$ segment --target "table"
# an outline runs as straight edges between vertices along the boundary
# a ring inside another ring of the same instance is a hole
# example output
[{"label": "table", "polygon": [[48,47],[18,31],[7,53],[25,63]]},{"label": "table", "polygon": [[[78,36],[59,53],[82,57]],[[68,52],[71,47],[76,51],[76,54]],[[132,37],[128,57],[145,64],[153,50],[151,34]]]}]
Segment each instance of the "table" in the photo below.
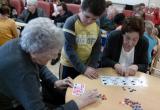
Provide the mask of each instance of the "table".
[{"label": "table", "polygon": [[[100,79],[96,79],[92,80],[82,75],[80,75],[74,79],[74,83],[78,83],[85,84],[85,89],[87,90],[91,90],[97,88],[98,90],[101,94],[105,94],[107,98],[107,100],[103,100],[87,106],[88,107],[83,108],[83,110],[132,110],[132,108],[126,105],[122,104],[119,103],[125,99],[123,98],[129,98],[133,100],[133,101],[137,101],[142,104],[143,110],[160,110],[160,78],[155,77],[144,73],[138,72],[137,72],[135,77],[141,77],[145,79],[147,84],[147,87],[135,87],[133,88],[137,90],[134,92],[125,91],[119,86],[106,86],[102,85]],[[117,76],[117,74],[115,70],[111,68],[101,68],[97,70],[100,75],[104,75]],[[67,102],[72,99],[76,98],[76,96],[73,96],[72,93],[72,88],[68,88],[66,94],[66,102]]]}]

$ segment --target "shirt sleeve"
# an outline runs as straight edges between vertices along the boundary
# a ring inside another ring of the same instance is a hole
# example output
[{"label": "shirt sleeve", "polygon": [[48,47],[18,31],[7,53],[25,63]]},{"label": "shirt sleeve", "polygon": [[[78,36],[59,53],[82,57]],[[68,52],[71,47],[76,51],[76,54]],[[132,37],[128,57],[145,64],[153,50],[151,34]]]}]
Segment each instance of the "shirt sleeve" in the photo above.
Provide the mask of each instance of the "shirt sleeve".
[{"label": "shirt sleeve", "polygon": [[74,51],[74,47],[76,44],[76,38],[74,30],[74,28],[75,18],[74,20],[71,16],[65,23],[63,28],[65,37],[65,41],[64,50],[67,56],[67,57],[76,70],[81,73],[84,73],[87,67],[86,66],[84,63],[82,63],[75,50]]},{"label": "shirt sleeve", "polygon": [[100,58],[102,54],[101,51],[101,37],[100,32],[97,40],[92,49],[91,56],[88,61],[88,65],[94,68],[98,67],[98,61],[100,61]]},{"label": "shirt sleeve", "polygon": [[55,87],[54,86],[55,81],[59,80],[58,79],[46,66],[39,66],[40,70],[40,74],[39,75],[40,77],[46,84],[47,85],[51,88]]}]

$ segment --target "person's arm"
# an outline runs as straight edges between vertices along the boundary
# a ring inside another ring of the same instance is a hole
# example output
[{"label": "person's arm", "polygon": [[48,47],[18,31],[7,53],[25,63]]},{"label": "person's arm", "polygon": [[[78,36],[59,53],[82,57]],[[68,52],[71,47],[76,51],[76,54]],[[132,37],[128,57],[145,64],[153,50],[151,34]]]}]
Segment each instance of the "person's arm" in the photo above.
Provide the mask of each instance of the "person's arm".
[{"label": "person's arm", "polygon": [[28,16],[27,14],[26,16],[27,10],[25,10],[27,9],[23,10],[21,14],[17,17],[16,21],[20,22],[25,23],[25,19],[27,15]]},{"label": "person's arm", "polygon": [[46,66],[39,66],[40,70],[40,74],[39,75],[40,77],[46,84],[47,85],[51,88],[55,87],[54,86],[55,81],[59,80],[58,79]]},{"label": "person's arm", "polygon": [[[17,74],[11,78],[9,79],[13,79],[9,81],[8,86],[9,84],[10,93],[12,93],[12,94],[22,105],[25,109],[26,110],[49,110],[49,108],[45,106],[45,105],[42,98],[39,87],[39,82],[37,78],[37,73],[31,72],[25,72],[27,73],[23,73],[19,74],[19,77],[17,77]],[[77,104],[73,101],[69,101],[69,102],[53,110],[79,110]]]},{"label": "person's arm", "polygon": [[98,37],[98,38],[92,49],[91,55],[88,62],[88,65],[94,68],[96,68],[98,66],[98,62],[100,59],[100,55],[102,54],[101,51],[101,38],[100,33]]},{"label": "person's arm", "polygon": [[87,67],[86,66],[84,63],[82,63],[74,49],[74,47],[76,44],[76,37],[70,33],[66,32],[64,32],[65,36],[65,41],[64,50],[69,60],[76,70],[81,73],[84,73]]},{"label": "person's arm", "polygon": [[[113,38],[113,36],[113,35],[111,32],[107,39],[106,43],[106,47],[104,49],[101,62],[101,66],[104,67],[113,67],[114,69],[114,67],[118,62],[115,61],[111,58],[115,56],[116,55],[113,56],[112,54],[114,47],[113,45],[116,44],[113,42],[115,42]],[[118,37],[116,36],[114,36],[114,37]]]},{"label": "person's arm", "polygon": [[145,38],[144,37],[141,45],[142,45],[141,53],[141,57],[138,57],[141,59],[138,59],[142,61],[140,62],[142,63],[136,64],[138,67],[138,71],[140,71],[146,73],[148,69],[148,49],[149,43],[147,39]]}]

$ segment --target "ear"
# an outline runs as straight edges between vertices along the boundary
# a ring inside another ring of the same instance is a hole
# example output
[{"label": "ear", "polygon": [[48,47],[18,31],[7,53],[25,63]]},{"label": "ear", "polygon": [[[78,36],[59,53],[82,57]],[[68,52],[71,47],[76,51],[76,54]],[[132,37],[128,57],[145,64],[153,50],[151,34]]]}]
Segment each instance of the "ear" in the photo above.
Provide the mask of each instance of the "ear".
[{"label": "ear", "polygon": [[31,59],[35,60],[37,56],[37,54],[32,53],[30,54],[31,58]]}]

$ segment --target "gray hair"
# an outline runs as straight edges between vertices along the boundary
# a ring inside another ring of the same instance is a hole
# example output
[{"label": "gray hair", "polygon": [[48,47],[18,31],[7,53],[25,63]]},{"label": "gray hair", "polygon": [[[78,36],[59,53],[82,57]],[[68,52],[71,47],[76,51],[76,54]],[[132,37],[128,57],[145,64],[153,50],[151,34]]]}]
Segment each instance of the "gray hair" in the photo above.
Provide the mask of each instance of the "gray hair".
[{"label": "gray hair", "polygon": [[145,31],[150,34],[151,34],[154,27],[154,26],[153,22],[149,20],[145,20]]},{"label": "gray hair", "polygon": [[45,52],[51,49],[61,48],[63,46],[64,42],[64,36],[63,31],[59,28],[56,27],[49,18],[38,17],[38,18],[32,20],[26,25],[21,34],[23,36],[20,39],[20,44],[23,50],[30,53],[38,53]]},{"label": "gray hair", "polygon": [[117,7],[115,7],[111,5],[111,7],[110,5],[107,9],[107,17],[111,18],[109,17],[111,17],[112,20],[115,16],[116,15],[118,14],[118,10],[115,8]]}]

